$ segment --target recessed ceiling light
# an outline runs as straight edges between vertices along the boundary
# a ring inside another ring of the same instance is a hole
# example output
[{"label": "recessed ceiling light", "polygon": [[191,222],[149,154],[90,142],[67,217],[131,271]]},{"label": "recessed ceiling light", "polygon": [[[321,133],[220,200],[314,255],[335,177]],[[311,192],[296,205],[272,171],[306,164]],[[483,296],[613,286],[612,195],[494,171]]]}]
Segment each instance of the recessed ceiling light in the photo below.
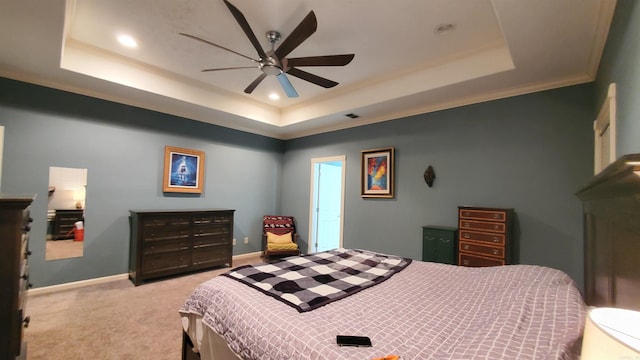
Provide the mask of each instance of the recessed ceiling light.
[{"label": "recessed ceiling light", "polygon": [[280,96],[276,93],[273,93],[269,94],[269,99],[274,100],[279,100],[280,98]]},{"label": "recessed ceiling light", "polygon": [[135,48],[137,47],[137,43],[135,39],[132,36],[124,34],[118,36],[118,40],[123,46],[131,48]]}]

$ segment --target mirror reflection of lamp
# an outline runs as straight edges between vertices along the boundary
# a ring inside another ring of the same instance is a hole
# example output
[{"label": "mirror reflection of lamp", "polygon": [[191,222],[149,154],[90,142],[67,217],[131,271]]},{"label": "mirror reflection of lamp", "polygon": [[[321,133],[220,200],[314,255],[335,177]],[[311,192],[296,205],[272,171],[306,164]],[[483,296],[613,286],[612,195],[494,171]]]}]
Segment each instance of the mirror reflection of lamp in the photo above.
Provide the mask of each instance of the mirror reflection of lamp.
[{"label": "mirror reflection of lamp", "polygon": [[85,190],[83,189],[73,190],[73,199],[76,203],[75,202],[75,207],[78,209],[82,209],[84,208]]}]

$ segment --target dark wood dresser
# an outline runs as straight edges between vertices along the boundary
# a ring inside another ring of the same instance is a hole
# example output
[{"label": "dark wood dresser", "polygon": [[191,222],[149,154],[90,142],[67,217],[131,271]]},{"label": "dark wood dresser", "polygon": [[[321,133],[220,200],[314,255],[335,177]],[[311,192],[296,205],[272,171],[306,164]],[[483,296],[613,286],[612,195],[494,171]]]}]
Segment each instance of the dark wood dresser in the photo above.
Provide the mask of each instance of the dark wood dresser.
[{"label": "dark wood dresser", "polygon": [[76,222],[83,221],[84,215],[84,210],[71,210],[57,209],[55,211],[55,215],[53,223],[52,236],[53,240],[59,240],[74,239],[74,235],[72,230]]},{"label": "dark wood dresser", "polygon": [[422,261],[435,262],[455,265],[457,262],[456,254],[457,246],[457,229],[448,227],[428,225],[430,226],[423,226],[423,250]]},{"label": "dark wood dresser", "polygon": [[159,211],[155,210],[145,211],[132,210],[130,219],[131,225],[131,234],[129,276],[135,285],[139,285],[148,280],[200,270],[223,266],[230,267],[232,263],[233,217],[235,210],[221,209],[205,209],[201,210],[167,210]]},{"label": "dark wood dresser", "polygon": [[617,307],[640,311],[640,220],[640,154],[628,154],[620,157],[598,174],[576,194],[583,201],[584,225],[584,276],[585,286],[584,296],[586,305],[600,307]]},{"label": "dark wood dresser", "polygon": [[513,209],[460,206],[459,213],[458,265],[476,267],[505,265],[511,263],[511,253]]},{"label": "dark wood dresser", "polygon": [[13,197],[2,194],[0,198],[0,253],[3,257],[0,266],[0,359],[26,359],[26,345],[23,340],[23,330],[28,324],[30,319],[25,313],[27,290],[30,286],[29,280],[28,261],[29,250],[28,244],[31,219],[28,209],[35,196],[25,196]]}]

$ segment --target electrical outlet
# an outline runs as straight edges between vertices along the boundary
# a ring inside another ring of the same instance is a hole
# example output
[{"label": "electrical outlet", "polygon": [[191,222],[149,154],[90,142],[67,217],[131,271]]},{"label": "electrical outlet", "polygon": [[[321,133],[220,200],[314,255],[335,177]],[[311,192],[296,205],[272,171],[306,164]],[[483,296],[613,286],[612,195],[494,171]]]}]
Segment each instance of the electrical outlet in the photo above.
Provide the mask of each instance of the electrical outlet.
[{"label": "electrical outlet", "polygon": [[237,245],[236,244],[236,240],[237,239],[233,238],[232,243],[233,246]]},{"label": "electrical outlet", "polygon": [[246,237],[244,239],[244,244],[248,244],[249,243],[249,239],[250,238]]}]

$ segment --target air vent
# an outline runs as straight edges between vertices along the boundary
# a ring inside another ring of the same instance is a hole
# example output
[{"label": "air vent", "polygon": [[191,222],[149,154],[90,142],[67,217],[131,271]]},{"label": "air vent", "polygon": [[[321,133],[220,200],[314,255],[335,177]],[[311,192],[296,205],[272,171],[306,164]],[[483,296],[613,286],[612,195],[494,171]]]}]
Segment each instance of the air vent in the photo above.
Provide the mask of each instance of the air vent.
[{"label": "air vent", "polygon": [[347,113],[349,114],[346,114],[344,115],[350,118],[353,119],[359,118],[359,115],[352,113]]}]

